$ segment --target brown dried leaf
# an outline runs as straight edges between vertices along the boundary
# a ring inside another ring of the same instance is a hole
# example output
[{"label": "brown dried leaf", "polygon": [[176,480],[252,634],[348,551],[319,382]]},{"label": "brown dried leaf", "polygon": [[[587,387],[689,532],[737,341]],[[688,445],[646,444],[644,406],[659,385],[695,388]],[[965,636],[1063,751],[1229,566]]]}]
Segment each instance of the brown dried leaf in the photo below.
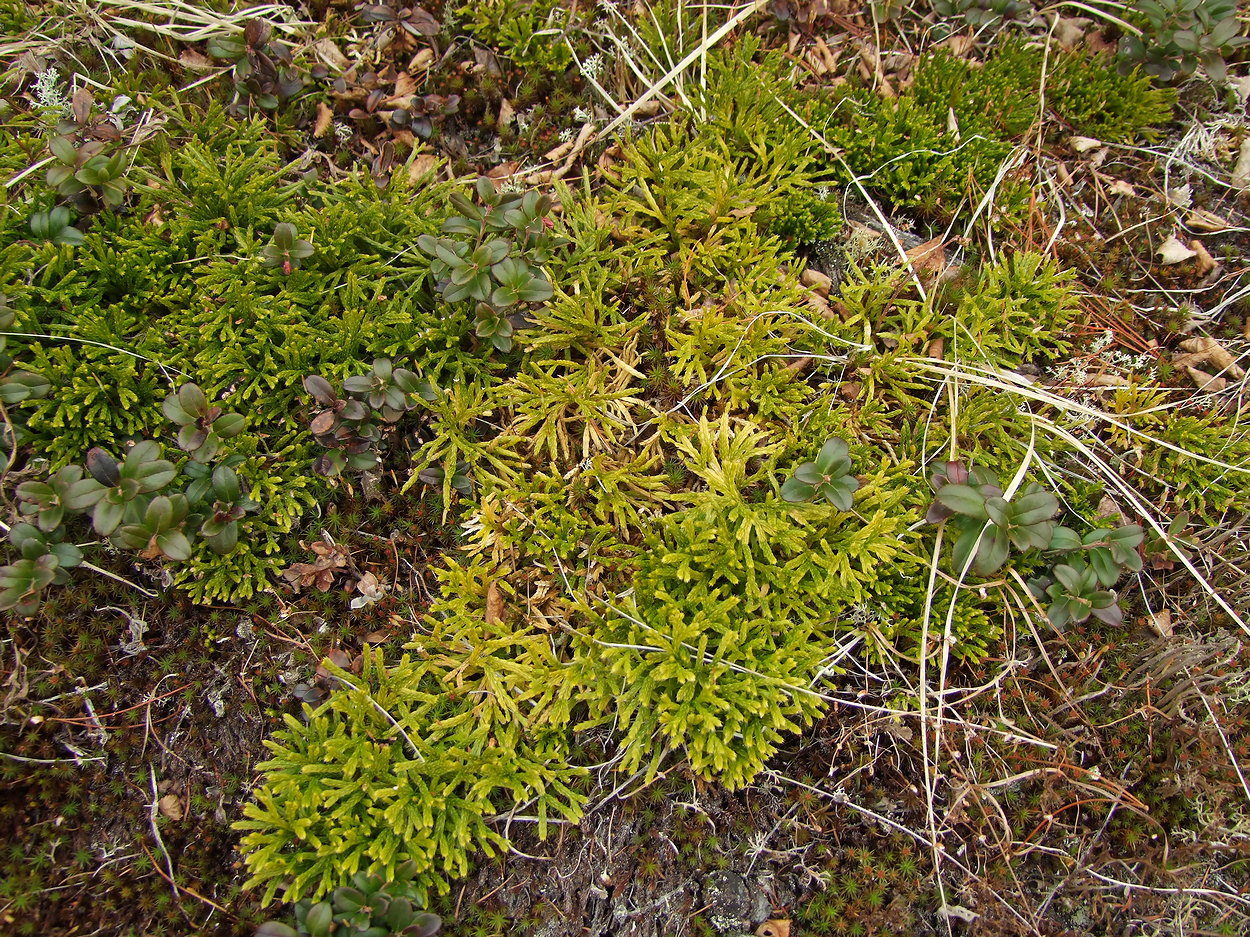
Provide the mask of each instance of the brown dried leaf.
[{"label": "brown dried leaf", "polygon": [[471,70],[495,77],[502,75],[502,69],[498,59],[494,53],[481,46],[473,48],[475,62]]},{"label": "brown dried leaf", "polygon": [[180,798],[175,794],[166,794],[159,799],[158,804],[158,808],[161,814],[173,821],[180,821],[185,815],[183,806]]},{"label": "brown dried leaf", "polygon": [[1196,271],[1200,276],[1204,276],[1217,268],[1219,266],[1200,240],[1194,239],[1189,242],[1190,248],[1195,252],[1196,260]]},{"label": "brown dried leaf", "polygon": [[431,153],[423,153],[416,156],[408,167],[409,182],[417,182],[433,172],[437,164],[437,157]]},{"label": "brown dried leaf", "polygon": [[966,58],[975,46],[976,41],[973,36],[963,33],[957,33],[948,39],[936,44],[938,48],[947,48],[956,58]]},{"label": "brown dried leaf", "polygon": [[330,129],[333,123],[333,111],[323,100],[317,104],[317,113],[313,130],[314,139],[324,136]]},{"label": "brown dried leaf", "polygon": [[791,923],[788,919],[771,919],[763,923],[756,929],[755,934],[759,937],[789,937],[790,933]]},{"label": "brown dried leaf", "polygon": [[1193,209],[1186,218],[1186,225],[1191,228],[1206,233],[1218,233],[1229,229],[1233,226],[1228,220],[1206,209]]},{"label": "brown dried leaf", "polygon": [[1166,608],[1147,616],[1146,622],[1160,637],[1166,638],[1170,638],[1174,636],[1174,628],[1170,611]]},{"label": "brown dried leaf", "polygon": [[312,586],[325,593],[332,586],[336,570],[347,565],[346,551],[336,544],[316,540],[308,547],[317,555],[313,563],[293,563],[279,574],[290,583],[297,593],[304,587]]},{"label": "brown dried leaf", "polygon": [[1087,28],[1091,23],[1091,19],[1080,17],[1059,17],[1055,29],[1055,37],[1062,47],[1069,50],[1073,49],[1084,41]]},{"label": "brown dried leaf", "polygon": [[330,662],[341,669],[348,670],[351,665],[351,658],[341,649],[335,648],[327,652],[326,657]]},{"label": "brown dried leaf", "polygon": [[1213,375],[1191,366],[1184,368],[1197,388],[1201,391],[1208,393],[1219,393],[1227,387],[1228,382],[1225,378]]},{"label": "brown dried leaf", "polygon": [[333,40],[326,36],[312,43],[311,48],[318,59],[323,63],[339,72],[347,71],[352,65]]},{"label": "brown dried leaf", "polygon": [[1164,265],[1169,265],[1181,263],[1194,257],[1197,253],[1185,245],[1173,235],[1162,244],[1156,253]]},{"label": "brown dried leaf", "polygon": [[486,175],[493,180],[497,180],[506,179],[514,175],[521,166],[519,161],[513,160],[501,164],[487,171]]},{"label": "brown dried leaf", "polygon": [[418,83],[411,75],[406,72],[401,72],[396,78],[391,100],[402,98],[407,98],[415,95],[418,89]]},{"label": "brown dried leaf", "polygon": [[1121,376],[1112,374],[1102,373],[1098,373],[1088,378],[1088,384],[1094,387],[1124,388],[1132,386],[1132,382]]},{"label": "brown dried leaf", "polygon": [[822,296],[827,298],[833,284],[831,278],[825,274],[817,270],[810,268],[805,268],[801,275],[801,282]]},{"label": "brown dried leaf", "polygon": [[1242,143],[1232,172],[1231,183],[1235,188],[1244,189],[1250,188],[1250,137],[1247,137]]},{"label": "brown dried leaf", "polygon": [[190,49],[185,49],[179,55],[179,63],[185,68],[195,71],[212,71],[216,68],[212,60],[196,50]]},{"label": "brown dried leaf", "polygon": [[916,275],[924,279],[933,279],[945,271],[946,263],[944,248],[945,241],[942,235],[939,235],[907,251],[905,255]]},{"label": "brown dried leaf", "polygon": [[[1191,353],[1197,363],[1209,362],[1217,367],[1220,371],[1238,379],[1245,376],[1244,370],[1239,366],[1235,357],[1217,340],[1208,336],[1196,336],[1181,341],[1178,347],[1184,351]],[[1187,358],[1191,356],[1181,356]]]},{"label": "brown dried leaf", "polygon": [[85,125],[89,119],[94,100],[92,95],[86,87],[80,87],[72,94],[71,109],[75,122],[80,125]]},{"label": "brown dried leaf", "polygon": [[814,292],[809,292],[804,295],[805,302],[821,317],[826,320],[832,320],[835,314],[833,309],[825,298]]},{"label": "brown dried leaf", "polygon": [[485,619],[488,624],[503,621],[505,606],[503,594],[497,582],[492,581],[487,588]]},{"label": "brown dried leaf", "polygon": [[376,600],[382,597],[386,588],[380,582],[375,574],[371,572],[366,572],[356,583],[355,587],[358,593],[368,599]]}]

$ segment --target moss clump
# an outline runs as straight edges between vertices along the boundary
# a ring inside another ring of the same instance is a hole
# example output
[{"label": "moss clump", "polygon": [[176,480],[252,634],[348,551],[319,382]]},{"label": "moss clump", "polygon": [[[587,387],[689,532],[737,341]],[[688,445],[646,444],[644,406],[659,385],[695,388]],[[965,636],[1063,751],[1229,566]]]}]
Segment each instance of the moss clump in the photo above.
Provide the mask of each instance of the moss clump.
[{"label": "moss clump", "polygon": [[[423,655],[384,668],[379,651],[366,653],[364,672],[355,677],[335,668],[341,687],[319,708],[306,707],[306,722],[286,715],[286,727],[265,743],[273,755],[259,766],[266,778],[234,829],[245,832],[241,844],[251,876],[247,887],[265,885],[262,903],[267,904],[281,891],[284,901],[321,897],[359,870],[388,877],[405,862],[415,863],[415,884],[424,899],[428,891],[446,892],[448,879],[468,873],[468,857],[477,850],[491,856],[506,842],[488,821],[507,804],[536,800],[543,835],[550,813],[576,820],[583,800],[568,785],[579,772],[568,765],[568,752],[557,736],[523,737],[510,725],[518,704],[510,693],[537,674],[530,659],[507,662],[508,650],[534,645],[500,627],[476,664],[462,660],[458,642],[468,639],[463,621],[445,624],[438,635],[422,643]],[[509,681],[506,689],[492,681],[501,675]]]},{"label": "moss clump", "polygon": [[848,182],[847,170],[896,205],[909,207],[924,216],[947,219],[962,205],[975,205],[992,189],[995,209],[1005,218],[1018,218],[1028,205],[1028,188],[1010,173],[1012,151],[1041,117],[1039,91],[1045,81],[1045,103],[1073,132],[1115,143],[1152,138],[1170,117],[1175,98],[1171,92],[1152,88],[1141,74],[1120,75],[1109,58],[1059,50],[1047,56],[1044,47],[1006,39],[982,65],[941,50],[925,53],[916,64],[914,85],[890,100],[870,89],[845,86],[826,99],[816,99],[805,108],[812,123],[830,144],[842,151],[842,161],[831,168],[840,182]]},{"label": "moss clump", "polygon": [[[237,468],[250,497],[262,504],[246,541],[226,558],[197,557],[179,577],[198,601],[248,596],[269,581],[296,520],[325,493],[325,485],[307,470],[314,452],[300,416],[304,375],[344,377],[375,356],[407,360],[437,382],[488,374],[493,365],[464,347],[473,322],[437,314],[425,287],[429,264],[410,248],[417,237],[438,229],[432,208],[444,200],[439,185],[412,186],[399,177],[384,191],[362,176],[324,185],[292,175],[260,121],[233,122],[218,108],[192,126],[179,123],[186,115],[171,113],[169,130],[184,134],[181,146],[159,137],[138,151],[131,176],[144,179],[133,212],[97,214],[80,247],[25,241],[10,205],[0,257],[0,278],[16,312],[16,329],[31,336],[9,344],[22,368],[43,376],[58,391],[14,408],[32,445],[55,466],[81,461],[93,445],[119,450],[133,437],[163,438],[168,428],[159,406],[174,385],[193,380],[227,409],[249,414],[248,430],[230,445],[245,461]],[[289,274],[265,264],[261,251],[280,220],[290,220],[315,244],[315,254]]]}]

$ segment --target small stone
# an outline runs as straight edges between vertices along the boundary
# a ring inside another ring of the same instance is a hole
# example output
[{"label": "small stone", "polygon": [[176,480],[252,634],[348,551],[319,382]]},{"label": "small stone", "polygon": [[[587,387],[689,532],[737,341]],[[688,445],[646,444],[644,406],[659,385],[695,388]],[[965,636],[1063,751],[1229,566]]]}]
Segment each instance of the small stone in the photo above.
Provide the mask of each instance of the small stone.
[{"label": "small stone", "polygon": [[709,875],[705,885],[704,900],[709,909],[709,919],[715,929],[721,931],[740,930],[745,927],[751,914],[753,902],[745,880],[740,874],[729,871],[717,871]]}]

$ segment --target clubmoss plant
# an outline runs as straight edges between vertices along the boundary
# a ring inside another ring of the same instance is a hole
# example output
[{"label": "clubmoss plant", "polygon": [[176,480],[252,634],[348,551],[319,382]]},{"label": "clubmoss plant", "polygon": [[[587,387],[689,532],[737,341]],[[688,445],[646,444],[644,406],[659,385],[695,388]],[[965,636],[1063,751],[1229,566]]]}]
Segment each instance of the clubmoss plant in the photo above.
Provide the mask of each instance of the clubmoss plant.
[{"label": "clubmoss plant", "polygon": [[306,707],[304,721],[286,715],[284,727],[267,743],[273,757],[259,765],[265,779],[234,828],[244,833],[241,843],[250,877],[248,887],[264,886],[262,902],[267,904],[281,891],[285,901],[318,900],[356,873],[371,873],[390,881],[401,868],[411,872],[413,894],[424,903],[430,891],[446,892],[450,878],[465,875],[474,851],[492,855],[506,842],[491,819],[508,805],[535,799],[545,835],[549,813],[576,820],[581,800],[567,785],[577,771],[566,765],[555,740],[538,738],[524,744],[518,729],[510,730],[509,745],[494,738],[508,724],[478,717],[479,697],[465,688],[449,694],[446,681],[455,681],[456,660],[442,655],[404,659],[390,668],[383,666],[380,651],[370,651],[361,675],[351,676],[328,661],[323,664],[341,685],[319,708]]}]

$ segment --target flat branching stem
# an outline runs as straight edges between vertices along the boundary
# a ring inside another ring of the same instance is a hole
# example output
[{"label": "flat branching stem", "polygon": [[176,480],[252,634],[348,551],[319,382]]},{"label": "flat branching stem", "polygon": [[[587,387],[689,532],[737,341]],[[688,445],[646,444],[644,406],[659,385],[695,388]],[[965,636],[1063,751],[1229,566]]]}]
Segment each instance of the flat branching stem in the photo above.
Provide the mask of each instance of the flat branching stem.
[{"label": "flat branching stem", "polygon": [[911,276],[918,293],[922,300],[928,300],[928,293],[906,249],[901,242],[893,226],[889,222],[880,207],[864,187],[860,176],[851,171],[840,150],[834,146],[821,134],[782,100],[774,94],[772,98],[819,143],[823,146],[827,154],[837,161],[849,177],[860,195],[870,207]]},{"label": "flat branching stem", "polygon": [[[862,712],[890,718],[916,718],[920,715],[915,709],[900,709],[868,703],[856,696],[849,698],[808,688],[792,688],[797,692],[801,691],[818,698],[822,701]],[[1008,731],[995,726],[971,722],[965,719],[958,719],[959,724],[970,731],[998,736],[1009,742],[1033,746],[1050,751],[1057,751],[1058,745],[1019,731]],[[569,599],[584,605],[588,604],[586,596],[579,597],[573,587],[561,558],[553,550],[552,557],[561,578],[565,592]],[[594,642],[602,646],[659,653],[660,648],[643,645],[615,644],[592,638]],[[640,627],[647,627],[644,623],[606,601],[598,600],[610,610],[621,615]],[[983,686],[969,689],[969,699],[1000,683],[1003,677],[999,676]],[[518,510],[518,515],[532,526],[536,526],[532,520]],[[752,674],[747,668],[732,667],[740,672]],[[1014,665],[1004,670],[1004,674],[1015,669]],[[613,761],[621,760],[619,755]]]},{"label": "flat branching stem", "polygon": [[334,675],[335,679],[354,691],[362,695],[378,713],[384,717],[395,729],[408,745],[417,760],[422,762],[426,760],[409,735],[405,731],[398,721],[368,692],[355,684],[343,675],[340,668]]}]

